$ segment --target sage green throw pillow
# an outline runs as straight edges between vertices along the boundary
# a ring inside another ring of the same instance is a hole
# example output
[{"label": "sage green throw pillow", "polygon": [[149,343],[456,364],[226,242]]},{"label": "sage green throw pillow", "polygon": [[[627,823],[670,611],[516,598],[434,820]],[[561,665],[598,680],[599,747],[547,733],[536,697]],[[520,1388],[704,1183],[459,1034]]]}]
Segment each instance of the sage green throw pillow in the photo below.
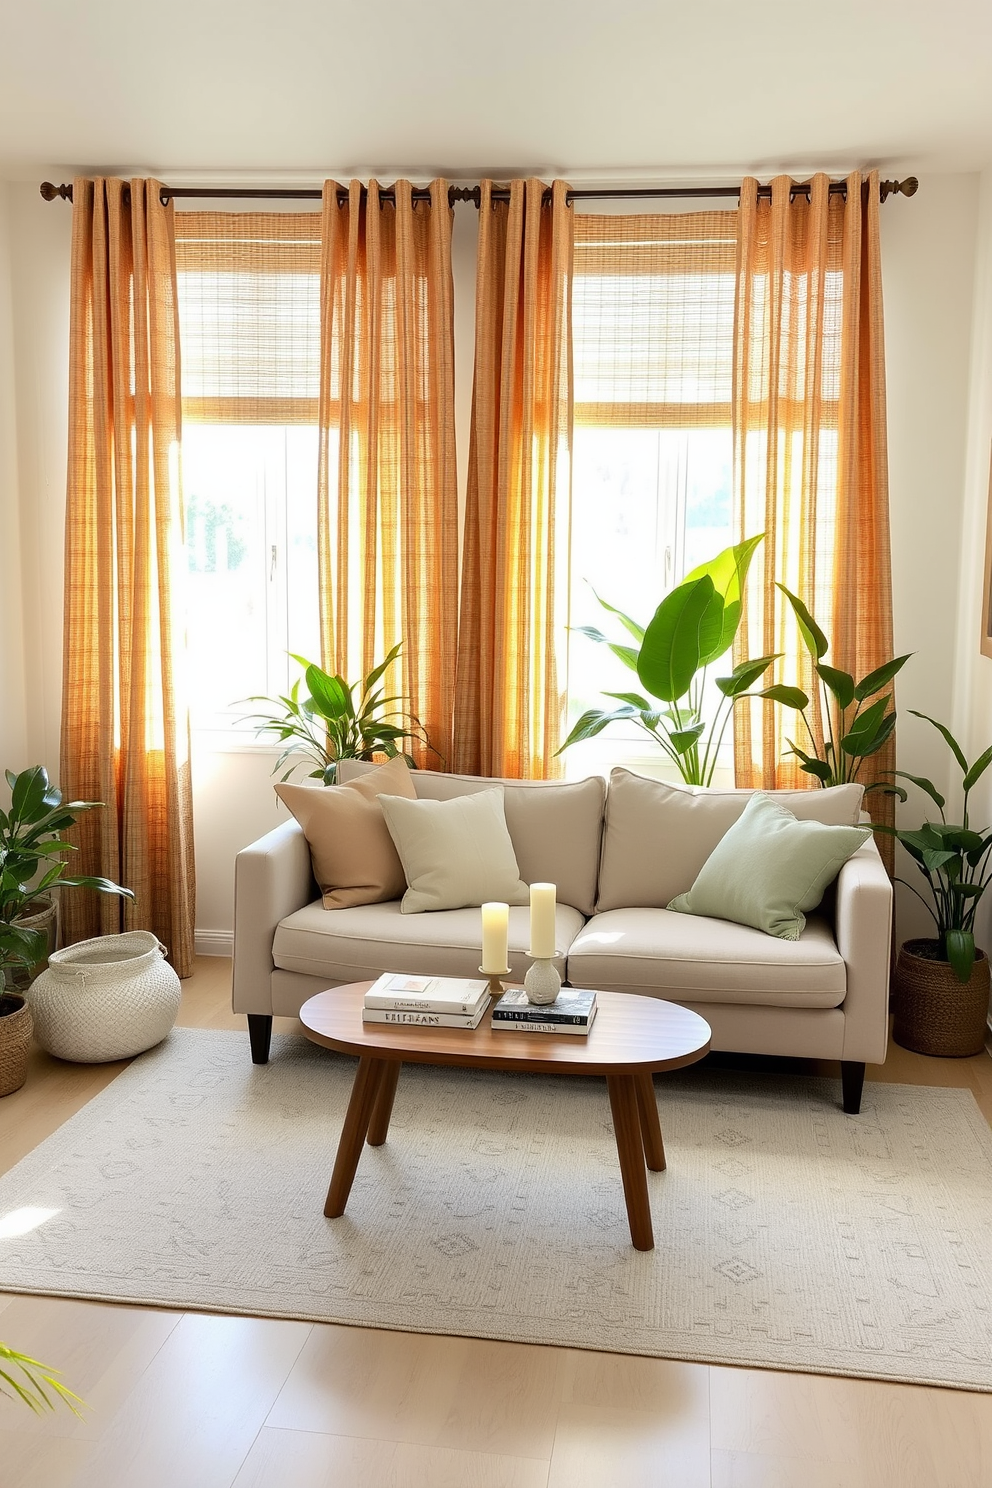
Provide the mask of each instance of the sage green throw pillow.
[{"label": "sage green throw pillow", "polygon": [[844,863],[871,835],[871,829],[829,825],[802,819],[768,795],[756,791],[742,814],[706,860],[691,889],[668,902],[668,910],[727,920],[752,927],[782,939],[797,940],[806,924],[804,912],[815,908]]}]

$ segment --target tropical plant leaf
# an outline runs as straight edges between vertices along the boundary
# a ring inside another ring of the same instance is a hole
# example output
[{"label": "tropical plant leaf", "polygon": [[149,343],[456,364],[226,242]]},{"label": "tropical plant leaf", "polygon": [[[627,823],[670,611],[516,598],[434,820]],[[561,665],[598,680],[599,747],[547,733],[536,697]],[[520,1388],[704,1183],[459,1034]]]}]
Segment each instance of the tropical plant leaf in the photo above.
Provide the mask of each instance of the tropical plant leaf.
[{"label": "tropical plant leaf", "polygon": [[730,698],[737,697],[746,692],[777,658],[777,654],[737,663],[729,677],[716,678],[716,685],[723,695]]},{"label": "tropical plant leaf", "polygon": [[826,637],[801,599],[789,591],[785,585],[777,582],[776,586],[784,593],[791,606],[799,627],[800,632],[810,654],[819,662],[830,647]]},{"label": "tropical plant leaf", "polygon": [[652,706],[648,700],[639,694],[631,693],[605,692],[604,696],[611,697],[643,712],[652,712]]},{"label": "tropical plant leaf", "polygon": [[621,718],[630,718],[635,711],[630,707],[610,712],[594,709],[587,710],[576,722],[564,743],[556,753],[560,753],[571,745],[597,736],[608,724]]},{"label": "tropical plant leaf", "polygon": [[947,958],[953,969],[957,978],[962,984],[967,983],[970,978],[975,959],[975,943],[974,936],[971,932],[956,928],[945,930],[944,939]]},{"label": "tropical plant leaf", "polygon": [[800,688],[782,684],[775,684],[757,693],[759,697],[768,699],[799,711],[803,711],[809,705],[809,699],[806,693]]},{"label": "tropical plant leaf", "polygon": [[861,679],[855,687],[854,696],[857,701],[864,701],[889,683],[910,658],[913,653],[908,653],[881,665]]},{"label": "tropical plant leaf", "polygon": [[818,675],[833,694],[842,710],[848,708],[855,699],[855,680],[851,675],[843,671],[830,667],[820,662],[815,669]]},{"label": "tropical plant leaf", "polygon": [[637,663],[637,673],[643,685],[652,696],[666,702],[676,702],[687,693],[701,663],[702,656],[711,652],[720,634],[722,603],[709,576],[705,575],[679,586],[663,600],[646,630]]},{"label": "tropical plant leaf", "polygon": [[963,780],[963,789],[969,792],[992,762],[992,746],[989,746],[970,767]]},{"label": "tropical plant leaf", "polygon": [[617,616],[627,630],[639,644],[643,641],[645,628],[621,610],[608,602],[593,588],[593,593],[599,604],[609,612]]},{"label": "tropical plant leaf", "polygon": [[709,577],[713,583],[715,592],[722,602],[720,631],[709,647],[702,650],[700,665],[707,666],[724,654],[732,644],[740,624],[744,591],[748,572],[755,551],[765,534],[759,534],[729,547],[710,560],[699,565],[686,576],[682,583],[689,583],[703,577]]},{"label": "tropical plant leaf", "polygon": [[350,691],[342,678],[330,675],[311,663],[306,670],[305,678],[312,703],[325,718],[338,719],[350,711],[351,698]]},{"label": "tropical plant leaf", "polygon": [[942,724],[928,715],[911,708],[910,713],[930,723],[943,737],[951,749],[961,769],[963,777],[968,775],[969,767],[965,757],[959,745],[948,729]]},{"label": "tropical plant leaf", "polygon": [[700,723],[688,729],[671,732],[668,737],[672,745],[678,754],[683,755],[698,742],[706,727],[705,723]]},{"label": "tropical plant leaf", "polygon": [[896,770],[893,774],[898,777],[907,779],[925,792],[935,803],[939,809],[943,810],[945,799],[930,780],[925,777],[917,776],[906,771]]}]

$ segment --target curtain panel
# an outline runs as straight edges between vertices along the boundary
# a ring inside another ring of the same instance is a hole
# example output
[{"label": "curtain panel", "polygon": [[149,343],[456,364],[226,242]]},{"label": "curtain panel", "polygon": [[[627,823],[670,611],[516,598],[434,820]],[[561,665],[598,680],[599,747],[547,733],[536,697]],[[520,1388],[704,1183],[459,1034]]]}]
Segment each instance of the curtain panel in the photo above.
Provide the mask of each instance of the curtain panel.
[{"label": "curtain panel", "polygon": [[410,182],[395,183],[395,204],[380,199],[378,183],[352,181],[341,205],[337,182],[324,183],[322,225],[318,525],[323,666],[352,682],[371,671],[397,642],[403,641],[399,661],[386,676],[387,688],[425,727],[434,751],[407,744],[419,767],[451,768],[452,712],[457,625],[458,512],[455,454],[451,238],[453,217],[443,179],[432,182],[430,202],[413,202]]},{"label": "curtain panel", "polygon": [[567,622],[572,373],[571,306],[572,212],[566,201],[567,183],[555,181],[549,193],[538,179],[511,181],[509,202],[493,202],[491,181],[483,181],[479,219],[475,361],[462,572],[455,710],[454,767],[460,771],[521,779],[560,775],[559,747],[565,702],[558,652]]},{"label": "curtain panel", "polygon": [[88,891],[64,896],[60,910],[66,941],[133,928],[151,929],[165,945],[180,976],[192,973],[195,893],[188,722],[182,698],[180,605],[175,590],[182,572],[179,346],[172,205],[162,206],[156,180],[74,180],[71,279],[69,434],[66,523],[63,686],[60,784],[67,798],[101,801],[102,808],[84,815],[69,837],[79,849],[73,860],[74,872],[106,876],[134,890],[134,902]]},{"label": "curtain panel", "polygon": [[[755,179],[743,181],[738,218],[737,287],[733,388],[734,490],[738,536],[766,533],[753,564],[734,658],[782,653],[774,680],[797,684],[810,696],[813,731],[822,745],[823,722],[812,664],[776,579],[801,597],[831,642],[825,662],[860,677],[893,656],[893,650],[877,173],[848,177],[846,197],[830,194],[826,175],[814,176],[808,196],[791,196],[792,180],[782,176],[773,181],[771,199],[758,199]],[[815,783],[788,751],[790,737],[801,743],[802,720],[790,709],[758,702],[739,705],[735,718],[735,760],[737,785],[789,789]],[[894,742],[865,765],[875,780],[894,766]],[[892,797],[875,794],[868,800],[881,820],[891,820]]]}]

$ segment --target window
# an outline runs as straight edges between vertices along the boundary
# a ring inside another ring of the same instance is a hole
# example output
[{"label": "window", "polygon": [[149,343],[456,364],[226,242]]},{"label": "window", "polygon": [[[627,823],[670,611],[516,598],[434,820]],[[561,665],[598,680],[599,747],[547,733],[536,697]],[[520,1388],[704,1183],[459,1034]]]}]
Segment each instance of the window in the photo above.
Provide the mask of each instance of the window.
[{"label": "window", "polygon": [[[285,692],[292,668],[288,651],[314,658],[319,652],[316,531],[320,214],[178,213],[176,219],[178,281],[182,344],[183,451],[188,563],[188,683],[193,728],[228,731],[247,711],[242,698]],[[246,725],[240,737],[249,744],[255,735]]]},{"label": "window", "polygon": [[[573,447],[568,726],[586,709],[601,705],[602,692],[636,689],[636,679],[607,649],[573,632],[576,626],[590,625],[621,638],[596,594],[646,624],[662,598],[689,570],[733,541],[731,391],[735,289],[736,213],[719,212],[665,216],[576,216],[573,293],[574,427]],[[570,748],[565,757],[568,774],[580,775],[651,751],[640,730],[613,725],[596,739]]]}]

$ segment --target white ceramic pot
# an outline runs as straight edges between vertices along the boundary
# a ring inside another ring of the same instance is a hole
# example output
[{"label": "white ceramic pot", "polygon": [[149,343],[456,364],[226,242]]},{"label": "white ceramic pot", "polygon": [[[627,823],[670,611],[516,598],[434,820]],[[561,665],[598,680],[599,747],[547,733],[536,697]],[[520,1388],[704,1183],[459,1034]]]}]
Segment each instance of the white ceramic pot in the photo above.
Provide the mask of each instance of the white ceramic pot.
[{"label": "white ceramic pot", "polygon": [[166,950],[151,931],[133,931],[85,940],[50,955],[48,968],[33,983],[28,994],[37,1040],[45,1050],[59,1058],[76,1062],[103,1062],[128,1058],[162,1041],[174,1025],[182,996],[178,976],[165,960]]}]

